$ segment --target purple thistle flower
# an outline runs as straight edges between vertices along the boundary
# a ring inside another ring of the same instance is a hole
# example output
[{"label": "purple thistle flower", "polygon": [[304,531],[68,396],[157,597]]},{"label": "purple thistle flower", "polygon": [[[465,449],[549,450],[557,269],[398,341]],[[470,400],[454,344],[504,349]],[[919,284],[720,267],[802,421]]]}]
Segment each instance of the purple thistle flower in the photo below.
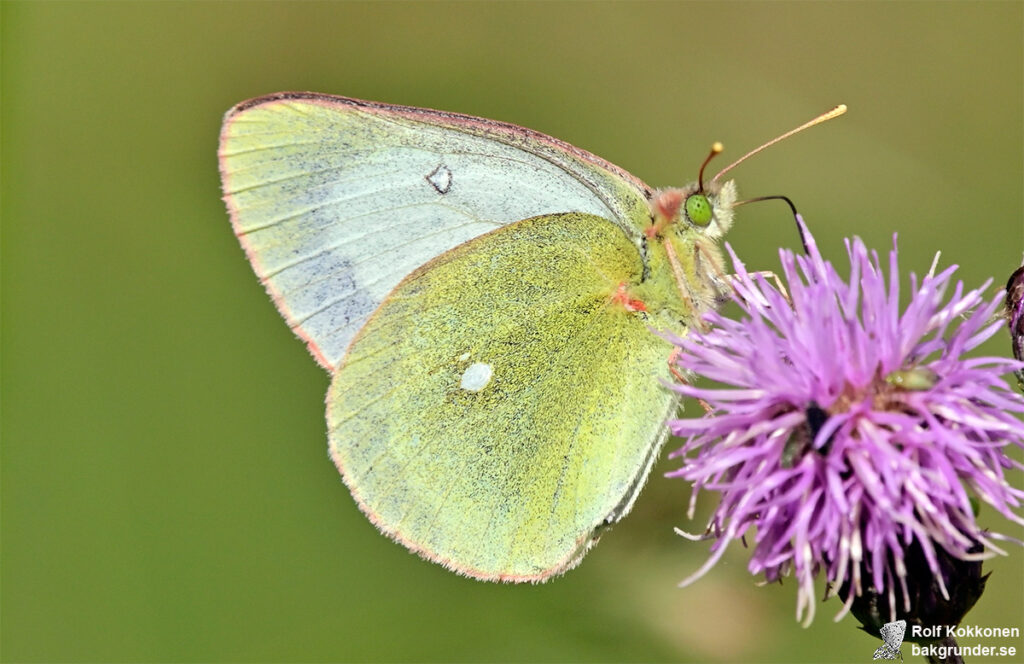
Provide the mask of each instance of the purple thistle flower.
[{"label": "purple thistle flower", "polygon": [[911,549],[921,552],[941,596],[951,601],[941,568],[946,559],[976,561],[1003,552],[992,541],[1014,539],[980,529],[969,497],[973,494],[1015,523],[1024,524],[1018,513],[1024,492],[1009,485],[1004,472],[1024,467],[1006,455],[1007,446],[1024,447],[1024,424],[1013,413],[1024,413],[1024,400],[998,376],[1023,368],[1024,363],[1000,357],[963,357],[1006,324],[994,318],[1003,296],[987,301],[981,295],[990,282],[967,293],[958,281],[947,299],[955,266],[919,280],[911,273],[911,303],[899,311],[899,278],[895,238],[886,279],[878,255],[856,238],[846,243],[852,271],[847,281],[821,255],[799,215],[807,256],[780,251],[789,298],[761,275],[748,273],[729,247],[735,269],[734,298],[744,312],[740,320],[730,320],[715,312],[706,316],[711,328],[676,339],[679,367],[726,385],[720,388],[676,387],[684,395],[704,400],[713,409],[705,417],[670,421],[671,432],[689,440],[670,456],[682,458],[682,468],[669,474],[694,482],[690,516],[699,490],[719,491],[721,498],[704,535],[692,539],[715,538],[708,561],[680,586],[695,582],[719,560],[729,543],[755,530],[749,571],[771,583],[792,572],[798,583],[797,619],[809,625],[814,615],[814,578],[823,571],[833,594],[843,587],[845,605],[835,620],[846,614],[857,597],[871,592],[888,599],[888,612],[895,621],[898,595],[903,613],[911,611],[906,557]]}]

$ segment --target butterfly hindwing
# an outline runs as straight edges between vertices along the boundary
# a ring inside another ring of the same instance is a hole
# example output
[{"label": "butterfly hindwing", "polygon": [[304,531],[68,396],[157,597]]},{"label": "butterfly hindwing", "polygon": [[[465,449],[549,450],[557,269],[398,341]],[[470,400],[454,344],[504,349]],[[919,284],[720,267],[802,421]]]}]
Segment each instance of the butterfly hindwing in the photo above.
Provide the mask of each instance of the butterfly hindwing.
[{"label": "butterfly hindwing", "polygon": [[620,284],[638,280],[644,268],[637,248],[619,227],[595,215],[561,213],[524,220],[457,247],[410,275],[391,293],[358,336],[333,379],[327,402],[331,454],[361,507],[381,529],[410,548],[461,573],[485,579],[539,580],[575,565],[602,526],[623,517],[644,480],[664,435],[663,421],[676,404],[675,396],[658,382],[667,377],[668,343],[650,332],[644,314],[628,310],[613,297]]}]

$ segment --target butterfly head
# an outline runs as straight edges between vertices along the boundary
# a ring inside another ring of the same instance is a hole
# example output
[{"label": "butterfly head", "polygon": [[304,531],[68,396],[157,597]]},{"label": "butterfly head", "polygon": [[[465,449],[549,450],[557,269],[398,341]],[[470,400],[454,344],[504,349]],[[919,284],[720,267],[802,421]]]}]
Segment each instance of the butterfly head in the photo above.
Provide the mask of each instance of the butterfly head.
[{"label": "butterfly head", "polygon": [[710,183],[703,186],[697,182],[682,188],[668,188],[656,191],[651,201],[652,223],[646,234],[650,240],[670,233],[678,236],[695,235],[715,240],[723,236],[731,227],[733,220],[733,207],[737,197],[735,182],[731,180],[724,183]]},{"label": "butterfly head", "polygon": [[640,298],[653,311],[664,311],[670,320],[685,326],[693,325],[704,312],[718,304],[725,287],[724,265],[718,241],[731,228],[737,195],[734,181],[704,183],[703,172],[709,160],[723,150],[721,144],[716,142],[700,169],[697,181],[681,188],[668,188],[655,191],[650,200],[651,222],[644,230],[645,275],[650,275],[645,281]]},{"label": "butterfly head", "polygon": [[653,239],[671,231],[678,235],[695,235],[718,240],[732,225],[732,209],[736,199],[735,182],[718,183],[717,179],[705,184],[703,177],[705,169],[710,160],[723,150],[722,143],[715,142],[700,168],[697,181],[682,188],[669,188],[656,191],[651,199],[652,225],[647,230],[647,237]]}]

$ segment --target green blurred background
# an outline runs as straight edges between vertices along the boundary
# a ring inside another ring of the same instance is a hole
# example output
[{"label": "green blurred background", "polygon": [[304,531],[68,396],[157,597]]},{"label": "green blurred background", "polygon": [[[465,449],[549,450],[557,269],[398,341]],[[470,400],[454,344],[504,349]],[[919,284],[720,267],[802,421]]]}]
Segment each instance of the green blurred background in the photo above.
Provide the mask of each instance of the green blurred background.
[{"label": "green blurred background", "polygon": [[[278,90],[310,90],[457,111],[523,124],[591,150],[657,186],[689,182],[712,140],[726,143],[724,161],[842,101],[851,106],[848,115],[774,148],[734,171],[744,195],[789,194],[809,221],[826,256],[843,259],[842,236],[857,234],[882,251],[899,232],[903,267],[923,272],[938,249],[972,287],[993,276],[1000,288],[1024,249],[1024,6],[1020,3],[754,4],[194,3],[1,3],[2,19],[2,658],[7,661],[867,661],[878,641],[858,631],[851,617],[835,625],[836,600],[822,604],[810,630],[794,623],[795,585],[756,587],[738,546],[702,581],[683,591],[674,586],[703,562],[708,548],[673,536],[672,527],[701,528],[684,518],[689,486],[654,473],[632,516],[612,530],[576,571],[542,586],[496,586],[459,578],[389,542],[361,516],[327,457],[322,403],[328,379],[280,320],[233,237],[220,195],[215,150],[222,113],[241,100]],[[729,240],[751,268],[774,269],[778,246],[797,246],[791,218],[781,203],[743,208]],[[1024,551],[1011,547],[1009,558],[994,561],[989,590],[966,622],[990,626],[1024,626]],[[1005,355],[1005,338],[984,350]],[[987,511],[993,526],[1020,534]]]}]

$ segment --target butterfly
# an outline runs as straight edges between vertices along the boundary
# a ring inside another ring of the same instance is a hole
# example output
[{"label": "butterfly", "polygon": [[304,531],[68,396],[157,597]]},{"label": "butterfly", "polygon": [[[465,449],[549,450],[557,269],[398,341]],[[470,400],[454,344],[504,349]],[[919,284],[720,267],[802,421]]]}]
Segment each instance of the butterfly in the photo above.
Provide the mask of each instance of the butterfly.
[{"label": "butterfly", "polygon": [[905,620],[899,620],[893,622],[887,623],[880,628],[881,637],[884,643],[876,649],[873,655],[873,660],[883,659],[888,660],[903,659],[900,648],[903,641],[907,624]]},{"label": "butterfly", "polygon": [[311,93],[286,92],[237,104],[225,116],[218,153],[224,196],[234,230],[254,270],[286,321],[332,378],[325,403],[330,455],[361,510],[380,530],[423,557],[476,579],[537,582],[575,566],[605,528],[628,514],[667,436],[664,421],[677,409],[677,395],[668,388],[671,344],[652,330],[682,335],[720,301],[727,286],[718,241],[732,224],[737,195],[734,182],[702,179],[683,188],[655,189],[591,153],[526,128],[467,115]]}]

